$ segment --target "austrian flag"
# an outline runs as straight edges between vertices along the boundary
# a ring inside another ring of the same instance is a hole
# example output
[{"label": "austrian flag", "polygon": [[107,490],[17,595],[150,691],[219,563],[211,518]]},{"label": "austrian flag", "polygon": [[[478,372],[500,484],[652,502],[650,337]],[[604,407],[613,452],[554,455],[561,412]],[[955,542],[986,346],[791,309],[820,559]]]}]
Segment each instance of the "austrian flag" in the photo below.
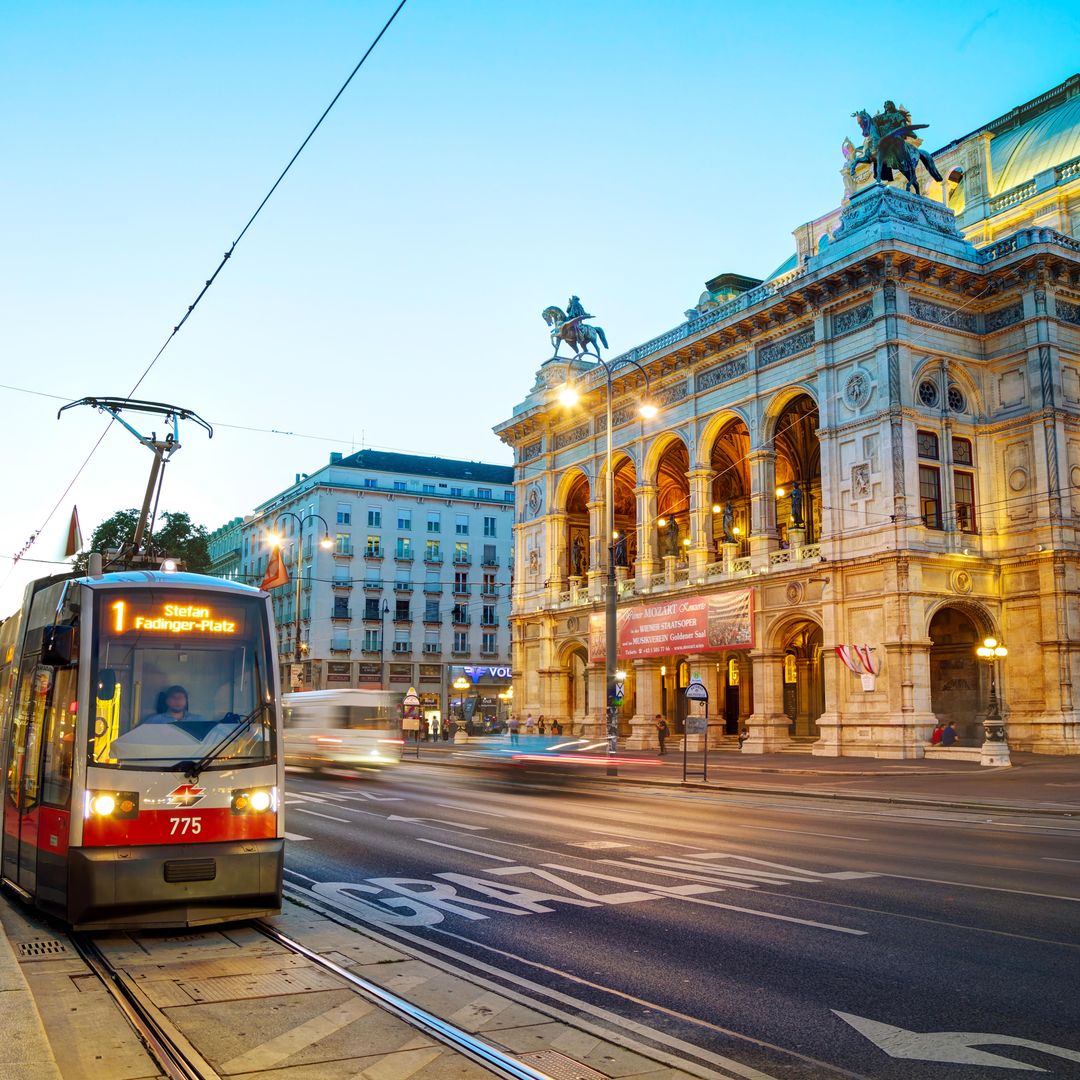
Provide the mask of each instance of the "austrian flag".
[{"label": "austrian flag", "polygon": [[269,590],[279,586],[288,584],[290,579],[284,560],[281,556],[280,549],[275,546],[269,558],[266,572],[261,584],[262,590]]},{"label": "austrian flag", "polygon": [[874,648],[868,645],[836,645],[836,652],[841,661],[854,675],[877,675],[880,670],[880,665],[875,663],[873,656]]}]

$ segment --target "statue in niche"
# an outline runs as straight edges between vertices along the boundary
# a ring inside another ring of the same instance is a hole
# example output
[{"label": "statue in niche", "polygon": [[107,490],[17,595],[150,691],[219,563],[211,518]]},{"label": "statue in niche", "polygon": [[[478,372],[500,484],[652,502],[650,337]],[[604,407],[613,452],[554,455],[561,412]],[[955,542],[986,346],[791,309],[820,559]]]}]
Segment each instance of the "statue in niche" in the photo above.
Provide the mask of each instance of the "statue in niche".
[{"label": "statue in niche", "polygon": [[800,528],[804,526],[803,511],[803,494],[798,482],[794,482],[791,491],[791,515],[792,521],[795,526]]},{"label": "statue in niche", "polygon": [[724,506],[722,517],[722,536],[723,542],[728,543],[733,542],[734,538],[733,531],[733,507],[730,500]]},{"label": "statue in niche", "polygon": [[588,569],[588,564],[585,546],[582,536],[578,533],[573,543],[571,553],[571,573],[576,576],[583,577]]},{"label": "statue in niche", "polygon": [[614,562],[615,566],[628,567],[627,554],[627,538],[625,534],[620,534],[617,538],[614,545]]},{"label": "statue in niche", "polygon": [[680,555],[679,526],[674,516],[669,516],[666,534],[666,554],[672,556],[676,556]]}]

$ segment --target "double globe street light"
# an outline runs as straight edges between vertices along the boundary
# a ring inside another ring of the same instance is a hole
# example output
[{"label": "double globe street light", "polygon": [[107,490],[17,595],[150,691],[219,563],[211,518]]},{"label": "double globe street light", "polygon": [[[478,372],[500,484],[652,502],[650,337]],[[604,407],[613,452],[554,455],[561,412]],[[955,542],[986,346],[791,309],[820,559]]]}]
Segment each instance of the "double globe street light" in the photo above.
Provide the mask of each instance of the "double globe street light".
[{"label": "double globe street light", "polygon": [[572,407],[580,401],[580,394],[570,377],[570,371],[575,361],[592,362],[603,367],[606,384],[606,408],[605,497],[607,552],[607,579],[605,595],[605,670],[606,692],[607,775],[616,776],[618,771],[613,757],[617,749],[619,703],[621,699],[617,667],[617,635],[616,544],[618,537],[615,527],[613,457],[613,377],[618,368],[629,366],[636,368],[643,378],[645,385],[645,400],[636,410],[641,417],[648,419],[656,416],[659,409],[649,401],[650,382],[648,374],[640,364],[626,355],[607,362],[599,355],[599,346],[595,344],[591,351],[585,343],[578,342],[578,350],[568,363],[567,380],[558,391],[558,399],[563,406]]},{"label": "double globe street light", "polygon": [[983,722],[984,736],[980,764],[988,766],[1006,766],[1011,764],[1004,721],[1001,715],[997,692],[997,664],[1008,655],[1008,649],[994,637],[987,637],[976,650],[977,657],[988,664],[990,683],[988,704]]},{"label": "double globe street light", "polygon": [[[324,533],[319,543],[324,550],[329,550],[334,546],[329,534],[329,528],[325,518],[318,514],[310,513],[302,517],[290,511],[283,511],[278,513],[275,527],[279,524],[281,517],[290,517],[296,520],[298,529],[294,575],[296,583],[293,661],[299,663],[302,657],[301,641],[301,571],[303,528],[306,521],[317,520],[322,522]],[[272,547],[280,549],[285,538],[281,531],[270,534],[269,541]]]}]

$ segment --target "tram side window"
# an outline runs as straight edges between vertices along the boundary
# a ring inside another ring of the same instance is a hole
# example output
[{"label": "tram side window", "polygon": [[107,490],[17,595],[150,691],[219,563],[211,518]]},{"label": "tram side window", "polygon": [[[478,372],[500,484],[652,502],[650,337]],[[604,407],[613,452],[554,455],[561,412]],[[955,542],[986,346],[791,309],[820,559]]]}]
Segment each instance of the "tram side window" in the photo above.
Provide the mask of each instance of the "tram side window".
[{"label": "tram side window", "polygon": [[48,713],[44,737],[45,751],[42,787],[42,803],[64,809],[70,802],[75,741],[77,677],[77,668],[58,670]]},{"label": "tram side window", "polygon": [[41,735],[54,676],[53,668],[28,667],[20,680],[18,707],[11,736],[12,746],[7,782],[9,799],[26,810],[37,804],[39,798],[41,754]]}]

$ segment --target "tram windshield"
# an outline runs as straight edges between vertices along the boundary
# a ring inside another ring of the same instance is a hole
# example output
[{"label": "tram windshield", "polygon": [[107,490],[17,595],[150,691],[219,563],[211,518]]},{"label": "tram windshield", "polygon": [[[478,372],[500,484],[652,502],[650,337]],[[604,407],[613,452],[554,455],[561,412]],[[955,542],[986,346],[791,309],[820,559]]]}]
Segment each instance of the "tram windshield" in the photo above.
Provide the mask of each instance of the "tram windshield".
[{"label": "tram windshield", "polygon": [[104,590],[97,594],[95,666],[93,676],[95,716],[89,732],[89,753],[92,764],[128,768],[168,768],[191,762],[203,762],[203,767],[268,762],[273,752],[273,674],[270,665],[263,601],[219,592],[167,589]]}]

